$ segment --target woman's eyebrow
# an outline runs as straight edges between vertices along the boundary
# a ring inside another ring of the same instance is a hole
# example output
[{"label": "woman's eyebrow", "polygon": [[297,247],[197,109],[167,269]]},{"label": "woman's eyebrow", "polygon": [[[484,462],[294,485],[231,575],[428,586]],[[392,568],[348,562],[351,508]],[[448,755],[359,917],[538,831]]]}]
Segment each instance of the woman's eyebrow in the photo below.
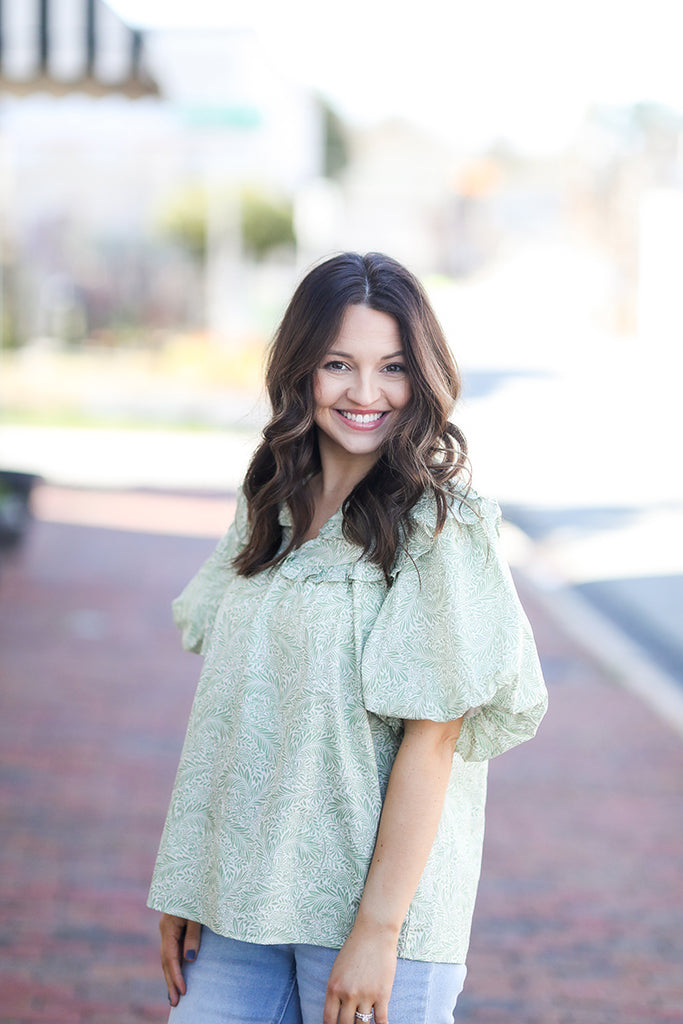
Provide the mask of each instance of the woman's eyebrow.
[{"label": "woman's eyebrow", "polygon": [[[337,350],[330,350],[327,354],[327,356],[338,356],[352,361],[354,357],[350,354]],[[385,356],[380,359],[381,362],[404,355],[402,348],[400,350]]]}]

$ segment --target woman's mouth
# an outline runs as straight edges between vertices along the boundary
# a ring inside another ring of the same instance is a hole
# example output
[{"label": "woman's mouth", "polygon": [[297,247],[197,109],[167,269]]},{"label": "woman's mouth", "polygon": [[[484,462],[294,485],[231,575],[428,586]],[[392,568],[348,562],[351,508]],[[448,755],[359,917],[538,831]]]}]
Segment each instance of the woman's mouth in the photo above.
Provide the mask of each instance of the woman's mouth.
[{"label": "woman's mouth", "polygon": [[354,412],[347,410],[343,410],[335,409],[334,411],[342,418],[347,425],[355,429],[368,430],[374,429],[381,423],[388,413],[388,411],[382,411]]}]

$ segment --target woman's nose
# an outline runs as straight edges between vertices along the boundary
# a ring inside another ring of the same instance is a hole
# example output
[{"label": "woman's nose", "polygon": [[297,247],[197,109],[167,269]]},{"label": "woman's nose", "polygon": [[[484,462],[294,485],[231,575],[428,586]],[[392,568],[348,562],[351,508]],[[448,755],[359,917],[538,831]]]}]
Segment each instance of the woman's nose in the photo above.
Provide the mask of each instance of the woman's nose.
[{"label": "woman's nose", "polygon": [[348,398],[360,406],[366,408],[371,408],[374,401],[378,399],[380,391],[377,381],[373,374],[363,374],[357,373],[347,390]]}]

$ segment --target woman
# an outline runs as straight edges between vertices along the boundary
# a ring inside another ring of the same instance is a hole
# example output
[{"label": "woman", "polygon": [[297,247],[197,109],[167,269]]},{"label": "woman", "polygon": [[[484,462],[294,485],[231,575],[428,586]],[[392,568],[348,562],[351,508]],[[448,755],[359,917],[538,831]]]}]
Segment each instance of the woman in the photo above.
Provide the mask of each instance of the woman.
[{"label": "woman", "polygon": [[461,385],[445,339],[420,283],[402,266],[384,255],[346,253],[318,265],[299,284],[273,342],[266,376],[274,413],[247,473],[231,530],[173,606],[185,646],[205,659],[151,888],[150,905],[161,911],[162,962],[175,1024],[357,1024],[445,1024],[450,1021],[462,983],[481,856],[487,759],[532,736],[546,708],[546,695],[530,630],[498,548],[498,508],[466,486],[466,441],[448,419]]}]

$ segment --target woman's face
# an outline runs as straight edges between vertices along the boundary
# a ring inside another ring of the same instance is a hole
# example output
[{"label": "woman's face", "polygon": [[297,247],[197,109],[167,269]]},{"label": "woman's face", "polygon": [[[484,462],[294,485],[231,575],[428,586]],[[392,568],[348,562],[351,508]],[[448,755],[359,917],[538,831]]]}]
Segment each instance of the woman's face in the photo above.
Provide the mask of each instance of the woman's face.
[{"label": "woman's face", "polygon": [[399,413],[410,400],[411,392],[398,325],[392,316],[361,305],[347,307],[338,335],[314,372],[315,422],[318,426],[321,453],[367,456],[378,454],[381,447],[392,431]]}]

